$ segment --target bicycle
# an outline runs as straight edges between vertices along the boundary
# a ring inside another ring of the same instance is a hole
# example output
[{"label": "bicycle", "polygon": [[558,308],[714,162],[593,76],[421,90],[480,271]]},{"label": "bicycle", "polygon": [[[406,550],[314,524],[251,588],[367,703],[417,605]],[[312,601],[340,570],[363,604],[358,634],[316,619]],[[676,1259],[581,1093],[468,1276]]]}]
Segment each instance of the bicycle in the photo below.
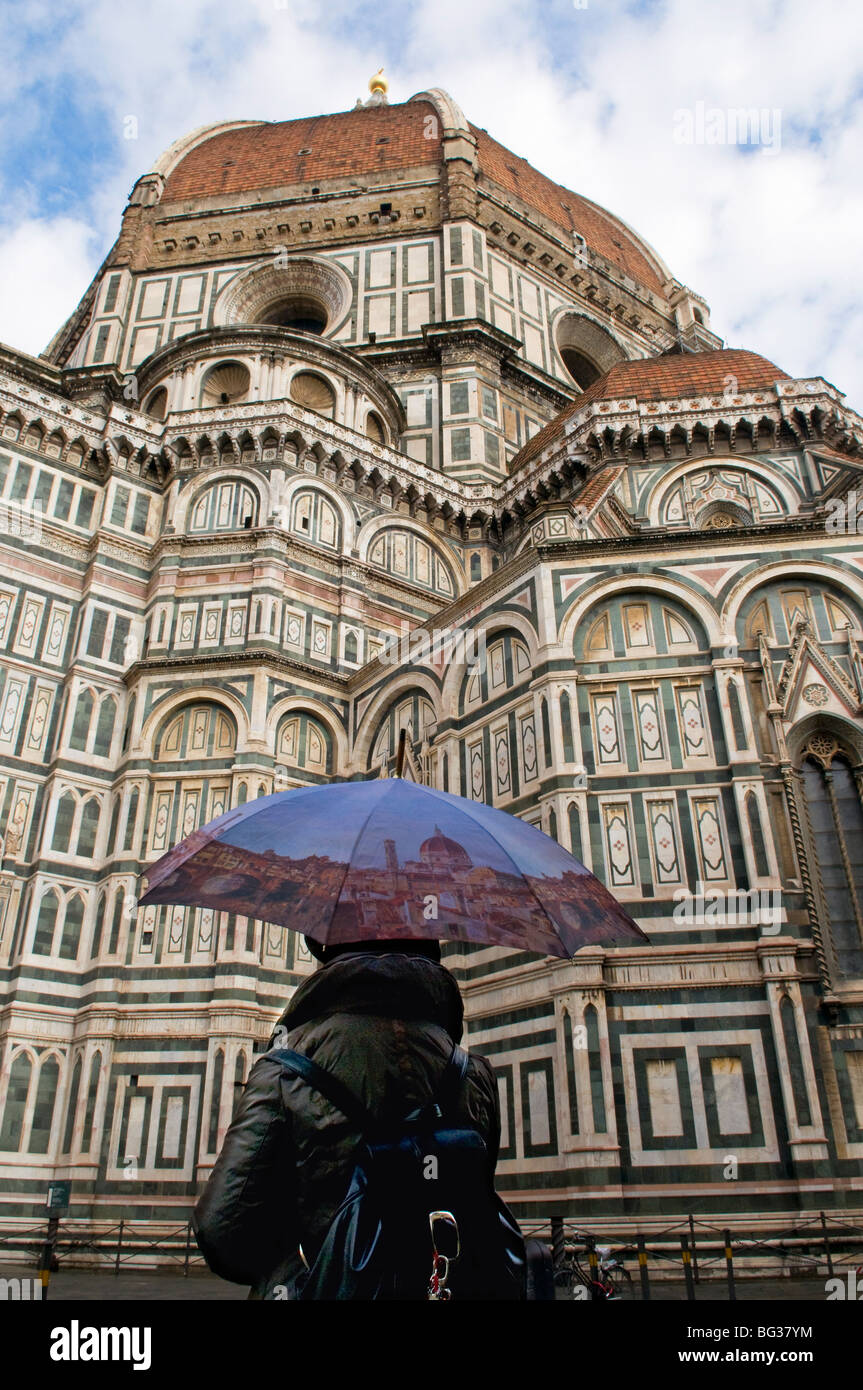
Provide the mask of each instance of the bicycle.
[{"label": "bicycle", "polygon": [[[568,1288],[570,1297],[579,1300],[586,1298],[596,1301],[628,1299],[633,1297],[632,1277],[620,1259],[612,1254],[611,1247],[596,1247],[597,1261],[595,1276],[580,1263],[576,1247],[568,1247],[562,1268],[556,1274],[555,1281],[558,1286]],[[586,1292],[575,1292],[583,1288]]]}]

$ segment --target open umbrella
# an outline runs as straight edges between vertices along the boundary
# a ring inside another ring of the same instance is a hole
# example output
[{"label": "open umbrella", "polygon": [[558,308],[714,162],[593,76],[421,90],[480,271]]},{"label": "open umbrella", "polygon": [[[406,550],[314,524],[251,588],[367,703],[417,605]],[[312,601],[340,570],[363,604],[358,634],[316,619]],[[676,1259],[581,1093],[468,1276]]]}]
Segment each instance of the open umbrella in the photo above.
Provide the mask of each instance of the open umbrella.
[{"label": "open umbrella", "polygon": [[500,810],[432,788],[397,779],[308,786],[260,798],[229,811],[187,837],[152,866],[142,904],[185,904],[238,913],[282,925],[329,945],[384,937],[451,939],[510,947],[567,958],[584,945],[647,942],[646,936],[601,883],[556,842],[532,826]]}]

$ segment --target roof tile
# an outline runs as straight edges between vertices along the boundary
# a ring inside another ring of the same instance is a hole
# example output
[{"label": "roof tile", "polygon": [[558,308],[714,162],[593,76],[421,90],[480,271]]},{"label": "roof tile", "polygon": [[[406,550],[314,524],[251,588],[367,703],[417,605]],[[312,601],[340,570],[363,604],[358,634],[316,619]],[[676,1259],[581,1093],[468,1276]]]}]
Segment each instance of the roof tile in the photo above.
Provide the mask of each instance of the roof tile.
[{"label": "roof tile", "polygon": [[672,400],[678,396],[696,397],[724,391],[730,385],[733,393],[771,388],[777,380],[788,379],[788,374],[760,355],[743,349],[719,349],[694,353],[667,353],[654,357],[619,363],[582,393],[524,446],[512,459],[510,472],[539,455],[563,432],[566,422],[591,402],[634,397],[640,401]]}]

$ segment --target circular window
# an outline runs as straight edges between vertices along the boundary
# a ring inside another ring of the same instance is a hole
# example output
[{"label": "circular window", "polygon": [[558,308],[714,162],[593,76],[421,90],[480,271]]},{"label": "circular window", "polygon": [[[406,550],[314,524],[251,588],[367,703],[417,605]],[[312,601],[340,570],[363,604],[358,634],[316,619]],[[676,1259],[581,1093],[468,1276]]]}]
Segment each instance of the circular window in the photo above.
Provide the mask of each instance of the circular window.
[{"label": "circular window", "polygon": [[292,380],[290,386],[290,398],[296,405],[333,419],[335,406],[335,394],[332,388],[324,378],[309,372],[300,372]]},{"label": "circular window", "polygon": [[617,363],[624,360],[624,354],[615,339],[603,328],[585,315],[574,313],[565,313],[558,321],[555,327],[555,335],[558,351],[568,375],[581,390],[585,390],[605,374]]},{"label": "circular window", "polygon": [[145,406],[145,412],[153,418],[160,421],[164,420],[167,412],[168,394],[166,387],[161,387],[153,392]]},{"label": "circular window", "polygon": [[365,430],[366,436],[376,443],[383,444],[387,443],[383,424],[379,416],[371,411],[366,418]]},{"label": "circular window", "polygon": [[215,324],[261,324],[320,334],[337,329],[347,312],[353,295],[351,282],[344,268],[332,262],[305,256],[269,266],[257,266],[239,274],[220,295],[214,314]]},{"label": "circular window", "polygon": [[204,378],[201,391],[201,405],[206,408],[234,404],[247,399],[250,383],[250,373],[246,366],[238,362],[226,362],[212,368]]},{"label": "circular window", "polygon": [[303,295],[292,295],[277,299],[272,305],[262,311],[260,320],[262,324],[289,328],[295,331],[302,331],[319,335],[324,333],[328,325],[329,311],[322,301],[311,296]]},{"label": "circular window", "polygon": [[585,355],[572,348],[561,348],[561,356],[568,372],[575,382],[584,390],[599,378],[602,373],[592,360]]}]

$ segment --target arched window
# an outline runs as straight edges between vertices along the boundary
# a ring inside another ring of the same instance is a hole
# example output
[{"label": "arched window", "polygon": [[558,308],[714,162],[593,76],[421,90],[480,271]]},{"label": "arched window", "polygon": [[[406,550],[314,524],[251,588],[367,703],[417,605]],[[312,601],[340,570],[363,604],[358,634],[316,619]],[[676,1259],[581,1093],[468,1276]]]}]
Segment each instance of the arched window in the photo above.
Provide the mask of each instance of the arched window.
[{"label": "arched window", "polygon": [[104,932],[106,909],[106,894],[102,891],[97,900],[94,921],[94,928],[90,953],[90,959],[98,960],[101,950],[101,945]]},{"label": "arched window", "polygon": [[356,663],[358,660],[358,641],[357,634],[352,631],[348,631],[345,637],[344,657],[347,662]]},{"label": "arched window", "polygon": [[480,581],[482,577],[481,566],[481,559],[479,554],[475,552],[470,556],[470,577],[472,582],[476,582]]},{"label": "arched window", "polygon": [[192,508],[188,529],[193,532],[230,531],[250,528],[255,525],[258,509],[257,495],[251,488],[236,480],[226,480],[209,486],[199,495]]},{"label": "arched window", "polygon": [[0,1128],[0,1150],[15,1152],[19,1151],[26,1116],[28,1109],[27,1105],[31,1079],[31,1059],[26,1053],[20,1053],[15,1059],[11,1068],[2,1124]]},{"label": "arched window", "polygon": [[40,902],[32,950],[34,954],[51,955],[53,947],[53,940],[59,908],[59,896],[56,891],[52,889],[43,896]]},{"label": "arched window", "polygon": [[552,767],[552,762],[551,736],[548,706],[546,698],[543,696],[541,700],[541,722],[545,763],[546,767]]},{"label": "arched window", "polygon": [[391,574],[448,597],[454,597],[456,592],[453,574],[449,566],[429,543],[412,532],[388,527],[373,538],[368,551],[368,562]]},{"label": "arched window", "polygon": [[560,708],[563,744],[563,755],[565,761],[572,761],[574,757],[574,750],[570,699],[568,694],[565,690],[560,696]]},{"label": "arched window", "polygon": [[124,853],[132,851],[134,846],[139,799],[138,789],[134,788],[130,796],[125,827],[123,849]]},{"label": "arched window", "polygon": [[107,757],[110,753],[111,745],[117,710],[117,705],[114,697],[106,697],[102,702],[100,707],[93,750],[96,756]]},{"label": "arched window", "polygon": [[81,818],[76,853],[80,856],[92,858],[94,854],[101,810],[99,800],[95,797],[91,797],[85,803]]},{"label": "arched window", "polygon": [[280,763],[318,773],[329,773],[332,769],[332,740],[327,729],[310,714],[287,714],[279,726],[278,736],[275,742],[275,755]]},{"label": "arched window", "polygon": [[169,720],[159,739],[156,756],[158,762],[183,762],[187,760],[230,758],[236,746],[236,730],[232,719],[218,706],[205,704],[187,706]]},{"label": "arched window", "polygon": [[366,435],[374,442],[380,444],[386,444],[386,436],[383,424],[379,416],[374,412],[370,412],[366,418],[365,431]]},{"label": "arched window", "polygon": [[584,1019],[587,1035],[587,1045],[592,1107],[594,1122],[595,1133],[605,1133],[607,1129],[606,1111],[601,1060],[599,1027],[596,1008],[589,1004],[584,1011]]},{"label": "arched window", "polygon": [[249,369],[241,362],[230,361],[220,363],[209,370],[203,378],[201,390],[201,407],[206,408],[224,406],[241,402],[247,398],[251,379]]},{"label": "arched window", "polygon": [[64,959],[71,960],[77,959],[84,913],[84,903],[80,895],[76,894],[67,902],[59,950],[59,956]]},{"label": "arched window", "polygon": [[28,1152],[35,1154],[48,1153],[49,1149],[58,1087],[59,1065],[55,1057],[49,1056],[43,1061],[39,1073]]},{"label": "arched window", "polygon": [[797,1120],[799,1126],[809,1126],[812,1122],[797,1025],[796,1012],[792,999],[786,994],[780,1002],[780,1015]]},{"label": "arched window", "polygon": [[62,1152],[66,1154],[70,1153],[72,1148],[73,1135],[82,1075],[82,1060],[79,1055],[74,1066],[71,1086],[67,1108],[66,1124],[64,1134]]},{"label": "arched window", "polygon": [[567,1083],[570,1123],[570,1133],[576,1136],[579,1132],[579,1123],[577,1097],[577,1085],[574,1061],[574,1040],[571,1020],[568,1012],[564,1009],[562,1018],[567,1069]]},{"label": "arched window", "polygon": [[304,371],[294,376],[290,384],[289,392],[291,401],[304,408],[329,418],[334,418],[336,400],[335,393],[329,383],[318,374]]},{"label": "arched window", "polygon": [[73,821],[77,806],[76,797],[70,792],[66,792],[61,797],[58,803],[51,846],[52,851],[65,854],[69,852]]},{"label": "arched window", "polygon": [[118,794],[113,797],[110,823],[106,849],[106,854],[110,855],[115,852],[117,848],[116,841],[121,803],[121,799]]},{"label": "arched window", "polygon": [[222,1050],[218,1049],[215,1055],[210,1106],[207,1153],[216,1153],[218,1146],[218,1129],[223,1080],[224,1056]]},{"label": "arched window", "polygon": [[292,497],[289,526],[290,530],[306,539],[333,549],[339,549],[341,545],[341,519],[335,506],[320,490],[312,488],[304,488],[297,491]]},{"label": "arched window", "polygon": [[759,877],[766,877],[769,873],[769,863],[756,794],[752,790],[746,794],[745,803],[750,840],[755,861],[756,872]]},{"label": "arched window", "polygon": [[102,1063],[101,1053],[97,1051],[93,1056],[90,1065],[86,1106],[82,1133],[81,1148],[82,1154],[89,1153],[93,1142],[93,1128]]},{"label": "arched window", "polygon": [[245,1083],[246,1071],[246,1060],[244,1054],[240,1053],[236,1058],[234,1072],[234,1089],[232,1109],[232,1119],[235,1115],[241,1099]]},{"label": "arched window", "polygon": [[747,738],[744,724],[740,699],[740,693],[736,681],[732,680],[728,682],[728,699],[736,750],[741,751],[747,749]]},{"label": "arched window", "polygon": [[70,739],[70,748],[77,751],[86,751],[90,725],[92,717],[94,701],[92,692],[85,690],[79,694],[76,707]]},{"label": "arched window", "polygon": [[[430,732],[435,723],[434,709],[430,701],[420,693],[416,692],[393,703],[382,718],[370,752],[369,766],[386,767],[390,773],[395,770],[401,731],[405,730],[407,737],[407,746],[415,757],[419,752],[423,741],[430,737]],[[409,758],[404,771],[408,774]]]},{"label": "arched window", "polygon": [[803,751],[801,774],[803,789],[802,801],[808,820],[811,850],[816,860],[825,916],[839,974],[848,977],[863,977],[863,804],[861,800],[861,774],[836,738],[828,733],[820,733],[810,738]]},{"label": "arched window", "polygon": [[123,918],[126,894],[124,887],[120,887],[115,891],[108,950],[109,955],[115,955],[118,949],[120,932]]}]

